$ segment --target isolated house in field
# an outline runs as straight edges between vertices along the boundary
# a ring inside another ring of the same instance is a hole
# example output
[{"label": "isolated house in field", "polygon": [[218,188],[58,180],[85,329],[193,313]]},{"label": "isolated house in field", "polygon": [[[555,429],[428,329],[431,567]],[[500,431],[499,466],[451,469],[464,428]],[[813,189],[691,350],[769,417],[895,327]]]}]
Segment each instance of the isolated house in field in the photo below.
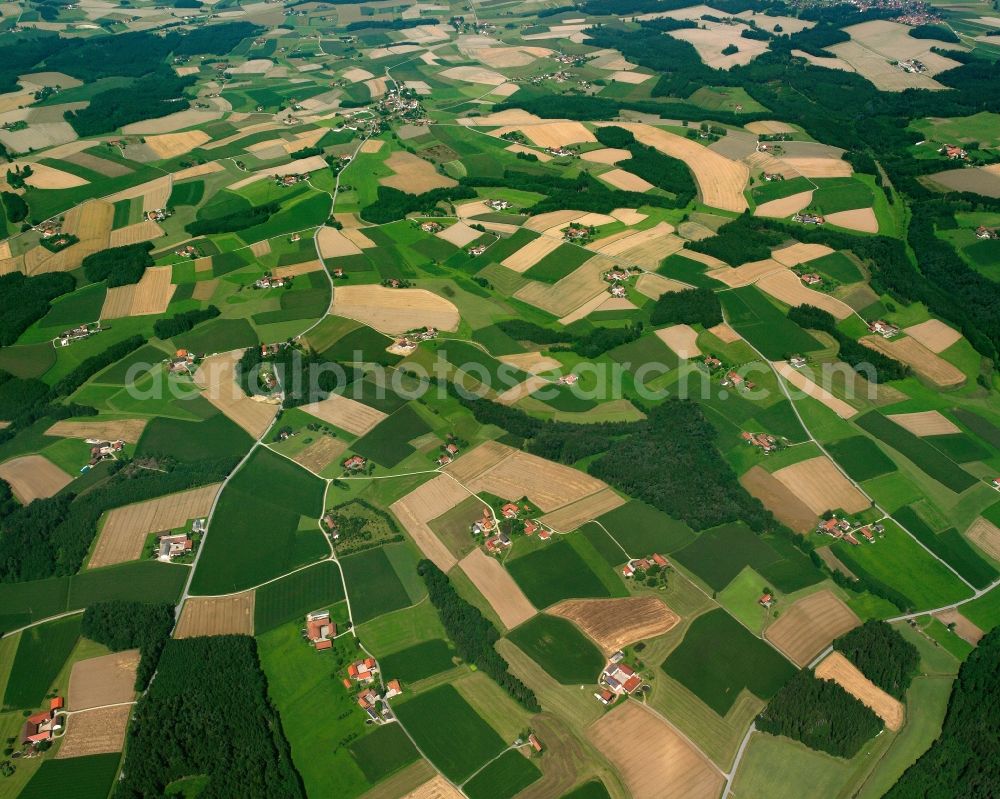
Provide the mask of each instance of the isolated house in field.
[{"label": "isolated house in field", "polygon": [[637,675],[632,667],[622,661],[615,663],[609,663],[601,673],[600,682],[615,694],[620,695],[624,694],[629,695],[635,692],[642,684],[641,678]]},{"label": "isolated house in field", "polygon": [[612,283],[609,288],[609,292],[613,297],[618,298],[622,298],[627,296],[627,292],[626,288],[622,285],[617,283]]},{"label": "isolated house in field", "polygon": [[714,356],[710,354],[704,358],[704,363],[710,370],[714,370],[722,366],[722,361]]},{"label": "isolated house in field", "polygon": [[890,338],[898,334],[899,330],[898,326],[894,325],[883,320],[877,320],[868,324],[868,331],[881,335],[885,338]]},{"label": "isolated house in field", "polygon": [[726,375],[721,384],[725,387],[740,387],[744,382],[744,378],[734,370],[730,370]]},{"label": "isolated house in field", "polygon": [[511,207],[511,205],[507,200],[497,199],[487,200],[487,204],[492,210],[497,211],[505,210]]},{"label": "isolated house in field", "polygon": [[187,534],[177,534],[160,536],[158,540],[158,552],[157,559],[162,562],[169,562],[174,558],[184,555],[192,551],[193,543]]},{"label": "isolated house in field", "polygon": [[533,748],[537,752],[541,752],[543,748],[540,742],[534,733],[528,735],[528,742]]},{"label": "isolated house in field", "polygon": [[979,226],[976,230],[975,234],[978,240],[979,238],[984,240],[1000,238],[1000,231],[983,226]]},{"label": "isolated house in field", "polygon": [[63,697],[57,697],[50,700],[50,708],[46,711],[41,711],[28,717],[23,725],[20,738],[22,744],[33,745],[45,741],[52,740],[54,732],[59,731],[62,727],[58,719],[59,712],[63,707]]},{"label": "isolated house in field", "polygon": [[776,437],[762,432],[754,433],[743,431],[740,436],[751,445],[762,450],[766,455],[778,448],[778,441]]},{"label": "isolated house in field", "polygon": [[654,564],[663,568],[669,567],[669,561],[665,557],[658,553],[653,553],[651,557]]},{"label": "isolated house in field", "polygon": [[343,468],[350,471],[357,471],[365,468],[367,461],[366,459],[358,455],[353,455],[342,463]]},{"label": "isolated house in field", "polygon": [[540,540],[545,541],[549,540],[552,535],[552,531],[548,528],[540,525],[538,532]]},{"label": "isolated house in field", "polygon": [[764,593],[758,600],[758,604],[762,606],[763,608],[768,609],[774,604],[774,600],[773,596],[769,593]]},{"label": "isolated house in field", "polygon": [[319,610],[307,614],[305,634],[307,639],[311,642],[318,651],[331,648],[333,639],[336,635],[336,625],[331,621],[329,610]]},{"label": "isolated house in field", "polygon": [[452,461],[452,457],[445,453],[443,453],[437,457],[437,466],[444,466],[450,464]]},{"label": "isolated house in field", "polygon": [[402,689],[399,680],[394,680],[389,681],[386,685],[386,690],[383,699],[387,700],[394,697],[402,694]]},{"label": "isolated house in field", "polygon": [[379,671],[376,661],[371,657],[354,662],[348,668],[348,674],[351,679],[362,684],[368,684],[372,682]]},{"label": "isolated house in field", "polygon": [[802,282],[807,285],[817,285],[823,283],[823,279],[818,273],[806,273],[799,276]]},{"label": "isolated house in field", "polygon": [[430,234],[434,234],[444,229],[442,225],[436,222],[430,221],[421,224],[420,229],[425,232]]},{"label": "isolated house in field", "polygon": [[[959,146],[950,144],[946,144],[938,150],[939,153],[945,155],[952,160],[964,160],[968,158],[967,151]],[[902,61],[901,66],[907,63]],[[914,62],[919,64],[921,62]]]},{"label": "isolated house in field", "polygon": [[467,251],[469,255],[475,257],[483,254],[487,249],[487,244],[481,244],[470,248]]},{"label": "isolated house in field", "polygon": [[448,442],[444,448],[447,453],[453,456],[457,455],[459,452],[459,448],[454,442]]},{"label": "isolated house in field", "polygon": [[339,539],[339,531],[338,524],[331,513],[326,513],[323,518],[322,521],[330,536],[335,541]]},{"label": "isolated house in field", "polygon": [[793,368],[798,369],[803,367],[807,364],[806,358],[800,355],[794,355],[789,358],[789,363]]},{"label": "isolated house in field", "polygon": [[564,385],[573,385],[577,383],[579,379],[578,375],[572,373],[559,377],[557,383]]},{"label": "isolated house in field", "polygon": [[624,577],[629,578],[633,577],[635,573],[640,571],[644,572],[649,569],[651,565],[650,561],[644,558],[632,559],[622,568],[622,573]]}]

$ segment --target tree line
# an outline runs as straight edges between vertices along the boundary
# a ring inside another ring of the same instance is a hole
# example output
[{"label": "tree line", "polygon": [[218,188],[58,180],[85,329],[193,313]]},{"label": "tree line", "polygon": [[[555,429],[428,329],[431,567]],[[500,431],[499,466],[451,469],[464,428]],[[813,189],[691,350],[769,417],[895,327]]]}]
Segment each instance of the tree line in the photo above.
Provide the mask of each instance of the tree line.
[{"label": "tree line", "polygon": [[192,236],[240,231],[264,223],[281,209],[280,203],[273,202],[240,210],[214,218],[194,220],[185,226],[185,230]]},{"label": "tree line", "polygon": [[163,648],[170,636],[175,622],[174,606],[168,603],[144,603],[118,600],[96,603],[87,607],[82,618],[81,632],[84,637],[106,646],[114,652],[137,648],[140,650],[140,660],[137,668],[135,687],[136,691],[145,691],[153,675]]},{"label": "tree line", "polygon": [[707,328],[715,326],[723,321],[721,304],[715,292],[707,288],[695,288],[676,292],[666,292],[659,297],[651,311],[650,322],[655,326],[670,324],[700,324]]},{"label": "tree line", "polygon": [[432,209],[441,201],[449,202],[460,199],[470,199],[477,196],[476,192],[468,186],[459,184],[458,186],[437,188],[420,194],[411,194],[389,186],[378,186],[375,202],[365,207],[360,213],[362,218],[375,224],[383,224],[405,218],[408,214]]},{"label": "tree line", "polygon": [[621,328],[613,328],[598,326],[584,332],[576,332],[572,327],[555,329],[548,328],[520,319],[498,321],[497,327],[514,339],[521,341],[529,341],[542,345],[564,344],[568,346],[553,349],[569,349],[587,358],[595,358],[608,351],[639,338],[643,329],[642,323],[629,324]]},{"label": "tree line", "polygon": [[193,329],[197,324],[219,316],[222,312],[214,305],[210,305],[204,309],[196,309],[179,313],[165,319],[159,319],[154,322],[154,333],[156,337],[165,340]]},{"label": "tree line", "polygon": [[895,698],[902,700],[919,668],[920,652],[895,629],[884,621],[868,620],[862,626],[857,627],[833,641],[833,648],[840,652],[858,668],[869,680]]},{"label": "tree line", "polygon": [[495,650],[495,644],[501,637],[495,626],[476,608],[460,596],[445,573],[429,560],[424,559],[418,563],[417,570],[427,586],[429,599],[436,609],[449,639],[453,642],[460,657],[465,661],[483,671],[516,701],[532,713],[541,712],[541,707],[533,691],[509,671],[509,663]]},{"label": "tree line", "polygon": [[86,256],[81,263],[87,280],[94,282],[107,281],[108,287],[117,287],[137,283],[142,277],[148,267],[154,265],[154,260],[150,254],[153,249],[153,242],[144,242],[105,249]]},{"label": "tree line", "polygon": [[640,177],[653,185],[674,195],[674,207],[685,208],[697,195],[697,187],[689,167],[681,160],[664,154],[652,147],[639,143],[630,130],[614,126],[597,128],[595,135],[599,142],[610,148],[626,149],[632,156],[621,164],[622,168]]}]

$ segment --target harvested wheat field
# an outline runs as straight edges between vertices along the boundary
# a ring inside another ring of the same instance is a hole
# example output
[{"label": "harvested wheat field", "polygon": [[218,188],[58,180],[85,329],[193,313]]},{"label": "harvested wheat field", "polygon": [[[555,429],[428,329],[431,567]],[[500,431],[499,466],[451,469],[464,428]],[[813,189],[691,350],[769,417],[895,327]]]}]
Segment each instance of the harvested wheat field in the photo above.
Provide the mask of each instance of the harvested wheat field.
[{"label": "harvested wheat field", "polygon": [[394,152],[384,162],[395,174],[389,177],[379,178],[379,183],[411,193],[418,194],[437,188],[449,187],[457,185],[455,180],[439,174],[431,163],[408,152]]},{"label": "harvested wheat field", "polygon": [[550,384],[549,380],[543,377],[535,376],[529,376],[527,379],[517,384],[497,395],[495,401],[501,404],[509,406],[530,395],[536,391]]},{"label": "harvested wheat field", "polygon": [[473,583],[497,614],[504,625],[509,629],[513,629],[534,616],[538,612],[510,575],[496,559],[485,554],[482,549],[476,548],[459,562],[459,567]]},{"label": "harvested wheat field", "polygon": [[71,419],[58,421],[45,431],[45,435],[66,438],[83,439],[94,438],[115,440],[120,439],[130,443],[136,443],[140,438],[148,420],[144,419],[101,420],[88,421]]},{"label": "harvested wheat field", "polygon": [[538,307],[558,317],[564,317],[599,295],[603,301],[607,285],[601,276],[614,264],[608,259],[599,255],[587,261],[570,274],[553,284],[531,282],[517,291],[514,296],[518,299]]},{"label": "harvested wheat field", "polygon": [[966,532],[966,537],[995,560],[1000,561],[1000,528],[983,517],[978,517]]},{"label": "harvested wheat field", "polygon": [[769,134],[794,133],[798,130],[793,126],[784,122],[772,120],[764,120],[749,123],[745,125],[745,129],[755,134]]},{"label": "harvested wheat field", "polygon": [[580,157],[582,160],[594,163],[612,165],[617,163],[622,160],[629,159],[632,157],[630,152],[624,149],[610,148],[603,148],[597,150],[581,153]]},{"label": "harvested wheat field", "polygon": [[787,171],[809,178],[849,177],[853,174],[853,170],[849,162],[842,160],[838,157],[820,156],[786,156],[776,161],[776,165],[783,168],[768,171],[780,171],[787,176]]},{"label": "harvested wheat field", "polygon": [[147,536],[151,533],[171,530],[185,525],[189,520],[206,517],[222,484],[214,484],[114,509],[108,512],[87,566],[91,569],[134,560],[142,556],[142,548]]},{"label": "harvested wheat field", "polygon": [[463,485],[491,469],[515,452],[513,448],[495,441],[486,441],[463,455],[453,462],[443,469]]},{"label": "harvested wheat field", "polygon": [[763,203],[757,206],[754,211],[754,215],[759,217],[784,218],[796,213],[809,206],[812,201],[813,189]]},{"label": "harvested wheat field", "polygon": [[532,352],[498,356],[499,360],[529,373],[536,374],[561,368],[561,363],[552,357],[542,355],[539,351]]},{"label": "harvested wheat field", "polygon": [[476,493],[487,491],[498,496],[511,499],[528,496],[543,513],[549,513],[608,487],[603,482],[580,471],[509,447],[509,455],[490,468],[468,481],[467,487]]},{"label": "harvested wheat field", "polygon": [[542,517],[541,521],[555,530],[561,532],[570,532],[575,530],[583,524],[596,518],[622,505],[625,501],[610,488],[605,488],[557,510]]},{"label": "harvested wheat field", "polygon": [[630,226],[639,224],[649,216],[634,209],[626,208],[615,208],[610,213],[612,218],[621,222],[626,225]]},{"label": "harvested wheat field", "polygon": [[77,236],[81,243],[97,240],[106,242],[106,238],[112,227],[114,215],[114,207],[111,203],[100,200],[90,200],[67,211],[64,219],[63,231]]},{"label": "harvested wheat field", "polygon": [[632,799],[718,799],[726,779],[707,758],[670,725],[638,702],[627,700],[588,728],[587,736],[594,747],[608,758],[621,776]]},{"label": "harvested wheat field", "polygon": [[964,373],[953,365],[928,349],[915,339],[910,337],[893,340],[888,340],[879,335],[863,336],[859,341],[864,345],[909,365],[920,376],[941,388],[954,388],[962,385],[967,381]]},{"label": "harvested wheat field", "polygon": [[352,83],[355,83],[368,80],[374,77],[372,73],[360,68],[351,68],[342,73],[341,77],[346,80]]},{"label": "harvested wheat field", "polygon": [[333,258],[361,254],[361,249],[349,238],[340,231],[324,225],[316,232],[316,240],[320,254],[323,258]]},{"label": "harvested wheat field", "polygon": [[640,84],[652,78],[653,75],[630,71],[615,71],[610,76],[613,81],[634,85]]},{"label": "harvested wheat field", "polygon": [[501,265],[518,273],[525,272],[561,245],[562,241],[558,238],[543,235],[532,240],[502,261]]},{"label": "harvested wheat field", "polygon": [[[535,156],[538,161],[543,163],[552,160],[552,156],[537,149],[522,144],[514,143],[504,149],[509,152],[526,154]],[[495,93],[500,94],[499,90]]]},{"label": "harvested wheat field", "polygon": [[605,303],[608,298],[607,294],[602,293],[595,296],[570,312],[558,320],[561,325],[567,326],[581,319],[598,310]]},{"label": "harvested wheat field", "polygon": [[669,631],[680,621],[680,617],[655,597],[630,597],[613,599],[574,599],[564,600],[549,608],[546,612],[572,621],[608,655],[636,642],[661,635]]},{"label": "harvested wheat field", "polygon": [[856,231],[871,233],[877,233],[879,229],[877,218],[872,208],[865,208],[838,212],[825,215],[826,222],[841,227]]},{"label": "harvested wheat field", "polygon": [[73,480],[70,476],[42,455],[32,454],[15,458],[0,464],[0,478],[9,484],[14,495],[24,506],[36,499],[53,496]]},{"label": "harvested wheat field", "polygon": [[803,284],[801,280],[795,273],[787,269],[770,273],[758,279],[757,286],[764,292],[790,306],[808,304],[826,311],[839,320],[846,319],[855,312],[843,302],[826,293],[816,291]]},{"label": "harvested wheat field", "polygon": [[[683,29],[670,32],[671,37],[691,43],[697,51],[701,59],[707,66],[717,69],[729,69],[737,65],[746,65],[755,57],[767,51],[767,43],[740,37],[743,26],[706,22],[704,28]],[[736,46],[737,51],[725,54],[731,45]]]},{"label": "harvested wheat field", "polygon": [[460,248],[466,246],[481,236],[481,232],[472,228],[463,222],[459,222],[448,227],[436,234],[438,238],[442,239]]},{"label": "harvested wheat field", "polygon": [[805,667],[836,638],[862,623],[853,611],[829,590],[821,590],[796,601],[782,612],[780,618],[767,628],[765,637],[799,667]]},{"label": "harvested wheat field", "polygon": [[792,267],[826,256],[834,252],[830,247],[820,244],[795,242],[795,243],[773,250],[771,255],[772,259],[785,266]]},{"label": "harvested wheat field", "polygon": [[357,436],[362,436],[386,418],[386,414],[372,407],[355,400],[332,393],[327,399],[301,406],[302,410],[326,422],[349,432]]},{"label": "harvested wheat field", "polygon": [[139,660],[139,649],[133,649],[79,661],[73,664],[69,682],[68,706],[74,711],[132,701],[135,695],[135,685],[136,671]]},{"label": "harvested wheat field", "polygon": [[889,730],[896,731],[902,727],[905,715],[903,705],[897,700],[875,685],[841,653],[834,651],[823,660],[814,670],[817,678],[833,681],[872,710],[881,718]]},{"label": "harvested wheat field", "polygon": [[741,336],[730,326],[727,323],[723,322],[715,326],[707,329],[707,332],[713,335],[724,343],[732,343],[741,340]]},{"label": "harvested wheat field", "polygon": [[749,170],[746,165],[726,158],[688,139],[643,123],[601,123],[614,125],[629,129],[639,142],[655,148],[666,154],[684,161],[691,170],[699,189],[702,201],[707,205],[725,210],[741,212],[748,208],[743,192],[749,178]]},{"label": "harvested wheat field", "polygon": [[65,759],[90,755],[119,752],[123,749],[126,730],[132,709],[132,703],[113,707],[95,709],[73,714],[69,717],[56,759]]},{"label": "harvested wheat field", "polygon": [[736,267],[724,266],[707,271],[708,276],[725,284],[731,288],[743,287],[757,282],[766,275],[777,272],[788,272],[787,268],[771,258],[759,261],[749,262]]},{"label": "harvested wheat field", "polygon": [[574,121],[548,121],[539,123],[500,129],[492,131],[490,135],[499,136],[511,130],[519,130],[535,145],[545,148],[557,148],[578,143],[588,143],[597,142],[594,134],[581,123]]},{"label": "harvested wheat field", "polygon": [[109,247],[117,247],[149,241],[159,238],[165,235],[161,227],[153,220],[146,220],[111,231],[109,238]]},{"label": "harvested wheat field", "polygon": [[654,334],[676,354],[683,359],[687,359],[699,356],[701,352],[697,344],[698,333],[687,324],[678,324],[667,328],[656,330]]},{"label": "harvested wheat field", "polygon": [[90,181],[70,173],[39,163],[31,163],[32,175],[25,180],[28,185],[38,189],[51,190],[74,188],[87,185]]},{"label": "harvested wheat field", "polygon": [[345,452],[347,448],[347,443],[341,439],[323,434],[320,438],[292,457],[297,463],[313,473],[319,474]]},{"label": "harvested wheat field", "polygon": [[465,795],[451,784],[442,775],[438,774],[431,779],[412,791],[406,794],[400,799],[464,799]]},{"label": "harvested wheat field", "polygon": [[168,266],[147,268],[139,282],[135,284],[112,288],[108,290],[101,313],[101,319],[113,319],[143,315],[162,314],[166,311],[176,287],[171,284],[172,268]]},{"label": "harvested wheat field", "polygon": [[655,187],[653,185],[639,176],[625,170],[616,168],[608,171],[599,175],[599,178],[613,187],[624,191],[641,192],[645,192]]},{"label": "harvested wheat field", "polygon": [[374,242],[365,235],[361,229],[346,227],[340,232],[358,247],[362,250],[376,246]]},{"label": "harvested wheat field", "polygon": [[285,278],[293,277],[324,270],[324,265],[322,261],[318,259],[311,260],[289,265],[276,267],[272,272],[273,276]]},{"label": "harvested wheat field", "polygon": [[494,86],[498,86],[508,81],[505,76],[492,70],[481,67],[469,66],[456,66],[438,73],[440,77],[470,83]]},{"label": "harvested wheat field", "polygon": [[[528,66],[540,56],[535,52],[545,48],[497,47],[482,47],[468,50],[468,55],[472,58],[480,61],[492,68],[502,68]],[[552,52],[545,49],[543,55]]]},{"label": "harvested wheat field", "polygon": [[756,465],[739,477],[740,484],[753,496],[760,500],[768,510],[772,512],[778,520],[795,532],[803,533],[813,530],[817,521],[816,514],[799,500],[797,496],[760,465]]},{"label": "harvested wheat field", "polygon": [[815,382],[812,378],[812,368],[796,369],[786,361],[778,361],[773,364],[777,372],[789,383],[804,394],[817,400],[844,419],[850,419],[859,412],[852,406]]},{"label": "harvested wheat field", "polygon": [[921,344],[935,354],[940,353],[959,341],[962,337],[961,333],[936,319],[930,319],[924,322],[903,329],[907,335],[915,339]]},{"label": "harvested wheat field", "polygon": [[203,391],[202,395],[255,439],[260,438],[269,427],[278,410],[277,405],[247,397],[235,381],[235,368],[242,355],[242,350],[207,357],[195,372],[194,381]]},{"label": "harvested wheat field", "polygon": [[[457,559],[441,541],[429,526],[428,522],[440,516],[470,496],[460,483],[448,475],[442,474],[419,487],[391,505],[390,509],[403,525],[423,554],[441,569],[447,572],[457,563]],[[470,456],[464,455],[458,459],[457,464]]]},{"label": "harvested wheat field", "polygon": [[985,633],[982,629],[962,615],[956,608],[951,610],[941,611],[933,614],[937,619],[947,626],[954,625],[954,632],[961,638],[974,646],[977,645]]},{"label": "harvested wheat field", "polygon": [[930,436],[962,433],[960,428],[938,411],[925,411],[910,413],[891,414],[887,417],[916,436]]},{"label": "harvested wheat field", "polygon": [[537,232],[541,232],[552,228],[565,226],[570,222],[580,217],[581,213],[575,210],[559,210],[536,215],[529,218],[522,227]]},{"label": "harvested wheat field", "polygon": [[857,490],[826,456],[819,456],[778,470],[772,475],[799,497],[817,516],[828,510],[841,508],[848,513],[857,513],[868,508],[871,504],[867,498]]},{"label": "harvested wheat field", "polygon": [[345,317],[359,321],[385,333],[399,333],[427,326],[450,331],[457,330],[460,320],[457,308],[448,300],[424,289],[410,288],[393,289],[376,285],[340,286],[334,290],[332,314]]},{"label": "harvested wheat field", "polygon": [[223,170],[222,165],[214,161],[193,166],[177,172],[173,174],[173,182],[178,182],[214,173]]},{"label": "harvested wheat field", "polygon": [[380,152],[385,143],[383,140],[369,138],[362,143],[359,153],[372,154]]},{"label": "harvested wheat field", "polygon": [[157,154],[160,159],[167,159],[185,154],[209,141],[211,137],[202,130],[193,130],[185,132],[171,133],[149,136],[145,137],[145,144]]},{"label": "harvested wheat field", "polygon": [[635,286],[637,291],[645,296],[655,300],[665,293],[682,291],[690,287],[687,284],[658,275],[654,273],[643,273],[637,280]]},{"label": "harvested wheat field", "polygon": [[192,597],[185,600],[173,637],[178,638],[234,634],[253,635],[255,595],[254,589],[229,596],[217,597]]},{"label": "harvested wheat field", "polygon": [[132,169],[122,164],[100,157],[88,152],[80,152],[67,156],[63,160],[69,162],[109,177],[118,177],[133,173]]}]

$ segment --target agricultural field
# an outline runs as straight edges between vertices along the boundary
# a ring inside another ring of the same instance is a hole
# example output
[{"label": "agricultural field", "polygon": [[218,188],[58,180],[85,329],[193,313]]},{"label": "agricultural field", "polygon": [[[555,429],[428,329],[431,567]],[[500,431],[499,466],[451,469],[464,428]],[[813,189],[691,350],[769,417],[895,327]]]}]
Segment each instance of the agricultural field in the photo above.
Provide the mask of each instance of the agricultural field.
[{"label": "agricultural field", "polygon": [[[0,730],[11,745],[1,764],[0,799],[62,795],[285,796],[354,799],[586,799],[737,796],[883,796],[900,780],[941,796],[961,794],[945,769],[911,779],[945,723],[953,681],[1000,628],[1000,504],[993,482],[1000,469],[1000,286],[1000,15],[982,3],[900,10],[805,4],[712,7],[695,1],[591,0],[577,4],[415,3],[178,4],[14,1],[0,8],[0,356]],[[887,729],[849,759],[750,726],[836,639],[866,621],[902,617],[894,626],[922,658],[903,705],[893,706],[833,657],[819,671],[879,710]],[[193,721],[163,723],[171,764],[149,752],[150,713],[166,714],[185,676],[160,667],[149,691],[134,691],[152,648],[115,602],[162,602],[177,621],[164,653],[230,651],[240,684],[188,684]],[[20,727],[56,693],[67,698],[68,723],[51,747],[19,742]],[[621,651],[644,688],[605,707],[595,696],[606,659]],[[264,749],[231,722],[252,706],[269,721]],[[99,611],[121,621],[112,650],[85,637]],[[348,666],[371,656],[380,672],[369,685],[353,679]],[[852,535],[825,535],[819,524],[835,515],[855,523]],[[327,640],[307,632],[311,611],[330,612]],[[965,766],[970,784],[988,784],[981,757]],[[242,761],[238,774],[216,760],[223,748]],[[224,748],[199,724],[228,732]]]}]

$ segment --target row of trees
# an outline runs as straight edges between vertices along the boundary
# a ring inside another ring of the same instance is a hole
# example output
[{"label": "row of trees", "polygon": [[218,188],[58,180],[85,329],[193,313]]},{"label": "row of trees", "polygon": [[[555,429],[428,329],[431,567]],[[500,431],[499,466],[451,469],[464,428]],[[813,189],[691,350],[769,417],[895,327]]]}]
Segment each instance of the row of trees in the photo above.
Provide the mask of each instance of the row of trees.
[{"label": "row of trees", "polygon": [[217,217],[195,220],[185,226],[185,230],[192,236],[240,231],[264,223],[273,215],[281,209],[280,203],[274,202],[248,208]]},{"label": "row of trees", "polygon": [[910,372],[909,367],[905,364],[866,346],[838,330],[836,319],[827,311],[807,304],[793,307],[789,310],[788,318],[802,327],[826,332],[836,339],[839,344],[839,358],[859,371],[862,365],[866,364],[876,368],[873,376],[865,370],[864,375],[873,382],[883,382],[905,378]]},{"label": "row of trees", "polygon": [[151,266],[155,263],[150,253],[153,249],[153,242],[144,242],[105,249],[87,256],[81,262],[86,278],[92,282],[107,281],[108,287],[117,287],[137,283],[142,277],[147,267]]},{"label": "row of trees", "polygon": [[833,648],[843,654],[873,683],[897,699],[902,699],[918,669],[920,658],[918,649],[889,624],[878,620],[870,620],[834,640]]},{"label": "row of trees", "polygon": [[706,328],[715,326],[723,321],[721,304],[715,292],[707,288],[696,288],[677,292],[666,292],[659,297],[651,311],[650,322],[655,326],[670,324],[701,324]]},{"label": "row of trees", "polygon": [[168,640],[161,656],[156,678],[138,704],[129,730],[124,767],[112,794],[115,799],[139,799],[166,795],[169,783],[198,774],[208,781],[197,793],[204,799],[239,796],[245,799],[302,799],[306,795],[292,760],[279,715],[268,699],[267,681],[259,662],[255,639],[247,636],[230,635]]},{"label": "row of trees", "polygon": [[18,223],[24,221],[27,217],[29,213],[29,208],[27,202],[19,195],[12,192],[4,191],[0,193],[0,198],[8,221],[12,223]]},{"label": "row of trees", "polygon": [[461,597],[452,585],[447,575],[429,560],[424,559],[418,563],[417,570],[426,583],[430,600],[436,609],[448,636],[455,645],[460,657],[484,672],[490,677],[516,701],[532,713],[540,712],[541,707],[533,691],[509,671],[509,663],[495,650],[495,644],[501,637],[495,626],[476,608]]},{"label": "row of trees", "polygon": [[826,752],[838,757],[851,758],[859,751],[862,745],[881,731],[882,723],[874,712],[834,682],[816,678],[811,670],[806,669],[797,673],[771,700],[756,720],[757,729],[775,735],[783,735],[799,741],[813,749]]},{"label": "row of trees", "polygon": [[215,305],[210,305],[204,309],[196,309],[176,314],[169,318],[156,320],[154,324],[154,332],[157,338],[165,340],[193,329],[197,324],[219,316],[221,312]]},{"label": "row of trees", "polygon": [[379,186],[376,201],[362,210],[360,215],[364,219],[375,224],[383,224],[404,218],[409,214],[434,208],[439,202],[473,198],[477,196],[476,192],[468,186],[464,185],[437,188],[420,194],[411,194],[389,186]]},{"label": "row of trees", "polygon": [[992,799],[1000,794],[1000,770],[997,766],[997,744],[1000,739],[1000,626],[983,637],[961,667],[950,698],[948,710],[940,735],[934,743],[904,774],[884,799],[947,799],[960,795],[966,799]]},{"label": "row of trees", "polygon": [[643,327],[641,322],[620,328],[595,327],[585,332],[577,332],[567,328],[552,329],[519,319],[501,321],[496,325],[515,340],[529,341],[542,345],[562,344],[586,358],[595,358],[607,351],[637,339],[641,334]]},{"label": "row of trees", "polygon": [[102,644],[115,652],[136,648],[140,649],[140,661],[137,668],[135,687],[137,691],[144,691],[152,678],[165,643],[169,639],[175,623],[174,606],[168,603],[147,603],[116,600],[96,603],[86,608],[82,619],[81,632],[86,638]]},{"label": "row of trees", "polygon": [[642,178],[653,185],[674,195],[674,204],[678,209],[687,206],[697,195],[697,187],[689,167],[681,160],[664,154],[654,148],[637,142],[631,131],[615,126],[597,128],[596,135],[598,141],[608,147],[628,150],[632,157],[622,163],[622,168]]}]

